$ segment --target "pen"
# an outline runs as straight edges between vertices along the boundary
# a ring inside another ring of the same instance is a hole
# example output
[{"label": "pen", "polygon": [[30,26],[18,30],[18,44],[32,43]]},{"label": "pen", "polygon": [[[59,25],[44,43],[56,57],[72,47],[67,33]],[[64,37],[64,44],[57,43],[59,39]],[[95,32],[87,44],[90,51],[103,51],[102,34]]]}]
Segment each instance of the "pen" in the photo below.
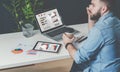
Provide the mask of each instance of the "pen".
[{"label": "pen", "polygon": [[83,37],[79,40],[78,41],[79,43],[85,40],[86,38],[87,40],[87,37]]}]

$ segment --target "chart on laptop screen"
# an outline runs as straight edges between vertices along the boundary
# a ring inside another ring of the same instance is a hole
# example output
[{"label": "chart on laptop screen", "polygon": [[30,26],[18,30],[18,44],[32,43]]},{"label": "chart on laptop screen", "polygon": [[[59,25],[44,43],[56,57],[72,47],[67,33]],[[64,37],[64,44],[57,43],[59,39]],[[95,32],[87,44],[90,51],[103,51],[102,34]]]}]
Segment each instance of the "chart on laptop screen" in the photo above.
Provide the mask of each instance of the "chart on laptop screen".
[{"label": "chart on laptop screen", "polygon": [[54,10],[50,10],[42,13],[37,14],[36,17],[41,30],[43,32],[48,30],[59,26],[62,25],[62,22],[57,10],[58,9],[52,9]]}]

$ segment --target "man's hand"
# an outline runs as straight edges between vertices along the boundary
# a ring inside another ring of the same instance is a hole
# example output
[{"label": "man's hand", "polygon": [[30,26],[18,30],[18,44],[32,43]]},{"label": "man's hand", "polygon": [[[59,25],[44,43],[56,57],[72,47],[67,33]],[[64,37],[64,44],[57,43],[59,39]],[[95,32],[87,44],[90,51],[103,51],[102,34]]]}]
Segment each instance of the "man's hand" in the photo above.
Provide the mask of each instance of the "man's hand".
[{"label": "man's hand", "polygon": [[63,38],[63,42],[66,46],[67,43],[72,43],[73,42],[75,37],[74,38],[74,34],[72,38],[71,35],[64,33],[62,37]]},{"label": "man's hand", "polygon": [[89,30],[93,27],[96,22],[96,20],[91,20],[92,13],[90,9],[90,6],[86,8],[88,16],[88,26]]},{"label": "man's hand", "polygon": [[[63,42],[66,46],[67,43],[72,43],[73,42],[75,37],[73,37],[75,36],[70,34],[64,33],[62,37],[63,38]],[[68,48],[67,49],[71,57],[74,59],[74,55],[77,50],[76,49],[72,44],[71,44],[67,46]]]}]

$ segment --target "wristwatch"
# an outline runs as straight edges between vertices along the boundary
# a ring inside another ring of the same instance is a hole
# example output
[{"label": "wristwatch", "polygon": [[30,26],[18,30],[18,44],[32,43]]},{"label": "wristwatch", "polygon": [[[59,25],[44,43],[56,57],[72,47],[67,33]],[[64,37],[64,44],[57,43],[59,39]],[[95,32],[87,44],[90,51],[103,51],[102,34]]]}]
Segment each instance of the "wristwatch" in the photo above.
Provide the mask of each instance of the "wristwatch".
[{"label": "wristwatch", "polygon": [[65,46],[66,50],[68,46],[68,45],[73,43],[67,43]]}]

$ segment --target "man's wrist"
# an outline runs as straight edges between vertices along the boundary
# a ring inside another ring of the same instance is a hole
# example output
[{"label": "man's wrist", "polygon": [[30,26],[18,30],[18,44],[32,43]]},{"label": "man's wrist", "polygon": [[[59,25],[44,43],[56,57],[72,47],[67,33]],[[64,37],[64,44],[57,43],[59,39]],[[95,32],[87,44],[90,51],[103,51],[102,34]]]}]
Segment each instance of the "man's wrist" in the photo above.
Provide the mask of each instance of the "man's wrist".
[{"label": "man's wrist", "polygon": [[67,43],[65,46],[66,50],[68,46],[73,44],[71,43]]}]

